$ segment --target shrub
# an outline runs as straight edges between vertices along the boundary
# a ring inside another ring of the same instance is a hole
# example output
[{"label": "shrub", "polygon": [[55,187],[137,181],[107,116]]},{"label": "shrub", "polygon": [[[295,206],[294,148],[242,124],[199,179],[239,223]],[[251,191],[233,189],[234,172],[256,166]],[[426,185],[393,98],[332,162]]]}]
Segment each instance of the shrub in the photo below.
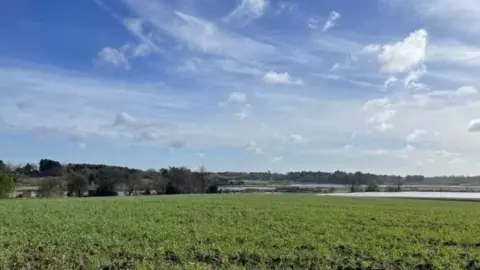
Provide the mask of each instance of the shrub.
[{"label": "shrub", "polygon": [[43,179],[38,190],[38,196],[41,197],[52,197],[63,196],[65,189],[65,183],[62,179],[55,177],[48,177],[44,179]]},{"label": "shrub", "polygon": [[80,175],[76,174],[73,174],[69,176],[67,187],[69,197],[70,196],[74,196],[81,197],[85,194],[84,193],[88,191],[88,180],[84,177]]},{"label": "shrub", "polygon": [[167,183],[165,190],[165,194],[170,195],[179,194],[179,193],[178,189],[174,186],[172,182],[171,181]]},{"label": "shrub", "polygon": [[380,192],[380,189],[378,185],[374,182],[372,183],[370,183],[367,187],[365,191],[366,192]]},{"label": "shrub", "polygon": [[15,188],[15,185],[13,179],[10,175],[6,173],[0,172],[0,198],[8,198]]},{"label": "shrub", "polygon": [[211,185],[207,188],[207,193],[213,194],[218,193],[219,193],[219,189],[217,185],[215,184]]},{"label": "shrub", "polygon": [[143,193],[143,195],[152,195],[152,190],[148,185]]}]

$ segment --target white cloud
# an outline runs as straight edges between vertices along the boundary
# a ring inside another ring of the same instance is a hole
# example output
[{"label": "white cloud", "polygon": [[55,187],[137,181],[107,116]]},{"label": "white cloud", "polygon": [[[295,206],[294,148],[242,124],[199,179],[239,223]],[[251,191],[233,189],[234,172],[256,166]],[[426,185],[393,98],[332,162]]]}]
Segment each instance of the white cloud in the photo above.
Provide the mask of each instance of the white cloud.
[{"label": "white cloud", "polygon": [[428,133],[424,130],[420,129],[416,129],[406,137],[406,141],[408,141],[410,142],[418,140],[419,138]]},{"label": "white cloud", "polygon": [[404,81],[404,87],[415,91],[428,90],[428,86],[424,84],[419,82],[420,78],[424,76],[427,72],[427,70],[425,66],[421,66],[420,68],[413,70],[411,70],[405,78]]},{"label": "white cloud", "polygon": [[439,41],[434,44],[430,45],[429,46],[427,54],[427,60],[431,62],[438,63],[447,63],[454,66],[476,67],[480,66],[480,48],[463,44],[457,41]]},{"label": "white cloud", "polygon": [[280,161],[283,160],[283,157],[277,156],[272,158],[272,162],[275,163]]},{"label": "white cloud", "polygon": [[466,97],[479,94],[478,93],[478,91],[475,87],[471,86],[465,86],[461,87],[454,92],[454,96],[461,97]]},{"label": "white cloud", "polygon": [[383,122],[382,121],[379,125],[375,126],[375,129],[380,132],[384,132],[388,130],[393,129],[393,125],[388,123]]},{"label": "white cloud", "polygon": [[302,135],[296,134],[291,134],[290,136],[289,134],[289,138],[293,143],[297,143],[296,144],[305,142],[306,140]]},{"label": "white cloud", "polygon": [[138,45],[133,47],[132,52],[132,57],[142,57],[147,56],[153,52],[152,47],[146,44],[138,44]]},{"label": "white cloud", "polygon": [[386,110],[379,112],[370,117],[367,121],[367,123],[383,123],[389,120],[395,116],[396,114],[396,110]]},{"label": "white cloud", "polygon": [[268,83],[269,84],[294,84],[303,85],[303,81],[298,79],[296,80],[291,77],[288,72],[280,73],[272,71],[270,71],[265,74],[263,78],[264,82]]},{"label": "white cloud", "polygon": [[382,47],[378,44],[370,44],[368,45],[363,48],[363,52],[366,53],[377,53],[381,51],[382,49]]},{"label": "white cloud", "polygon": [[97,57],[94,61],[95,64],[102,65],[106,64],[125,69],[125,70],[129,70],[130,69],[130,65],[128,60],[122,51],[114,48],[109,47],[105,47],[99,52]]},{"label": "white cloud", "polygon": [[202,159],[205,158],[205,154],[201,152],[200,152],[196,153],[196,155],[197,157]]},{"label": "white cloud", "polygon": [[228,98],[228,102],[233,103],[245,103],[247,101],[247,97],[245,93],[241,92],[231,92]]},{"label": "white cloud", "polygon": [[246,104],[241,108],[240,112],[238,112],[234,115],[237,117],[242,120],[246,118],[250,115],[252,107],[250,104]]},{"label": "white cloud", "polygon": [[258,19],[262,17],[268,5],[268,0],[242,0],[240,4],[231,12],[227,16],[222,19],[225,21],[229,21],[234,19],[253,20]]},{"label": "white cloud", "polygon": [[354,148],[354,146],[350,144],[348,144],[343,147],[345,150],[346,150]]},{"label": "white cloud", "polygon": [[85,143],[79,143],[78,146],[80,149],[86,149],[87,148],[87,144]]},{"label": "white cloud", "polygon": [[412,151],[416,149],[415,147],[409,144],[408,144],[405,149],[407,151]]},{"label": "white cloud", "polygon": [[480,132],[480,119],[475,119],[471,120],[468,124],[468,132],[475,133],[476,133]]},{"label": "white cloud", "polygon": [[412,0],[384,0],[389,4],[403,9],[407,11],[409,16],[412,16],[411,11],[415,11],[417,15],[425,17],[423,18],[434,20],[442,26],[442,29],[447,28],[451,28],[469,34],[478,35],[478,30],[480,26],[480,19],[477,17],[480,12],[480,7],[477,0],[426,0],[422,1]]},{"label": "white cloud", "polygon": [[[179,43],[194,51],[218,56],[231,57],[239,61],[246,62],[274,56],[276,52],[276,48],[268,44],[257,41],[225,30],[210,21],[178,11],[167,2],[146,0],[139,0],[135,1],[125,1],[127,8],[133,13],[140,17],[141,22],[150,26],[152,31],[152,36],[161,35],[166,35],[174,39]],[[256,7],[253,2],[246,2],[245,8]],[[158,47],[159,42],[156,39],[150,38],[148,39]]]},{"label": "white cloud", "polygon": [[127,113],[123,112],[117,115],[113,124],[113,125],[118,126],[130,126],[135,125],[138,123],[136,118]]},{"label": "white cloud", "polygon": [[384,97],[384,98],[373,99],[369,100],[365,103],[363,107],[364,111],[367,111],[381,109],[388,109],[391,105],[388,97]]},{"label": "white cloud", "polygon": [[341,17],[341,16],[338,12],[334,11],[332,11],[329,15],[329,16],[323,27],[323,30],[324,32],[336,26],[336,21],[340,19]]},{"label": "white cloud", "polygon": [[473,98],[478,95],[478,91],[475,87],[469,86],[464,86],[452,91],[451,90],[445,91],[439,91],[441,90],[434,91],[430,91],[425,93],[413,95],[413,98],[417,101],[420,106],[425,106],[431,104],[436,104],[440,106],[445,105],[448,99],[457,101],[465,101],[469,98]]},{"label": "white cloud", "polygon": [[371,115],[367,119],[366,124],[374,124],[374,129],[380,132],[384,132],[388,130],[393,129],[393,124],[387,122],[391,120],[396,114],[396,110],[390,109],[392,105],[388,97],[383,97],[385,98],[381,98],[369,100],[363,105],[363,110]]},{"label": "white cloud", "polygon": [[392,76],[388,78],[384,83],[384,89],[386,90],[397,82],[399,80],[396,77]]},{"label": "white cloud", "polygon": [[[243,29],[205,19],[208,14],[196,4],[184,6],[170,1],[142,0],[124,0],[126,9],[112,4],[116,11],[139,18],[125,20],[125,26],[132,36],[123,46],[109,44],[124,55],[133,69],[136,57],[142,57],[142,72],[135,70],[127,76],[108,79],[101,73],[79,73],[33,67],[11,68],[0,63],[0,125],[9,129],[74,138],[76,146],[79,142],[91,143],[91,139],[123,144],[146,144],[157,147],[187,147],[190,154],[181,157],[194,160],[197,152],[220,147],[244,151],[243,146],[247,141],[256,141],[255,149],[262,149],[266,156],[236,161],[232,168],[265,169],[273,156],[295,156],[294,167],[300,169],[316,168],[320,159],[326,170],[343,169],[393,173],[415,173],[438,174],[480,171],[473,166],[480,138],[466,132],[469,120],[479,118],[480,96],[472,88],[478,86],[475,46],[469,46],[469,53],[453,51],[449,60],[447,50],[456,48],[440,39],[445,33],[437,31],[437,27],[425,24],[429,31],[427,57],[418,64],[389,65],[378,60],[388,74],[379,73],[372,64],[377,58],[368,59],[367,52],[382,55],[389,44],[397,51],[411,52],[397,45],[399,31],[372,36],[340,30],[335,36],[305,29],[305,21],[312,16],[309,11],[298,9],[284,17],[268,18],[287,21],[303,31],[293,33],[291,28],[280,31],[258,25]],[[436,166],[429,166],[426,160],[435,156],[435,149],[447,149],[459,153],[467,162],[445,169],[449,159],[437,158]],[[420,143],[411,145],[419,148],[414,151],[391,148],[405,143],[405,137],[418,127],[430,132]],[[362,150],[365,145],[384,148],[388,153],[381,157],[364,157],[370,149]],[[266,86],[261,79],[270,71],[290,71],[276,74],[273,81],[284,85]],[[391,53],[393,62],[407,62],[401,53]],[[319,160],[301,154],[312,149],[319,152]],[[341,151],[346,143],[355,143],[355,151]],[[388,88],[377,101],[368,103],[368,99],[377,97],[381,88]],[[303,87],[294,87],[300,75],[307,84]],[[411,167],[416,160],[426,161],[423,168]],[[417,92],[423,82],[428,83],[429,91]],[[329,69],[336,71],[322,77],[315,74]],[[361,53],[364,44],[377,42],[384,44],[368,46]],[[428,63],[428,74],[419,72]],[[220,100],[226,105],[220,109],[215,106]],[[353,130],[357,135],[354,142],[349,138]],[[458,62],[468,62],[472,65],[459,67]],[[410,156],[408,160],[398,159],[403,154]],[[270,1],[270,5],[277,9],[279,3]],[[394,127],[394,132],[377,133]],[[278,132],[283,139],[271,137]],[[406,92],[403,86],[415,90]],[[120,124],[112,125],[117,117]],[[209,158],[217,158],[213,152]],[[435,130],[441,135],[433,136]],[[463,85],[471,88],[457,88]]]},{"label": "white cloud", "polygon": [[332,72],[336,70],[340,67],[340,63],[335,63],[330,69],[331,73]]},{"label": "white cloud", "polygon": [[374,151],[373,154],[376,155],[380,156],[384,155],[388,153],[386,150],[380,149],[378,149]]},{"label": "white cloud", "polygon": [[320,21],[318,19],[314,18],[310,18],[309,20],[308,18],[307,24],[310,29],[315,30],[319,27],[319,25]]},{"label": "white cloud", "polygon": [[314,73],[314,75],[318,77],[326,80],[337,81],[341,81],[346,82],[355,86],[360,87],[370,88],[372,87],[379,88],[382,86],[371,82],[367,80],[362,80],[349,78],[347,77],[334,74]]},{"label": "white cloud", "polygon": [[446,158],[454,156],[458,156],[458,153],[448,152],[450,151],[444,150],[440,150],[436,152],[436,154],[437,156]]},{"label": "white cloud", "polygon": [[137,57],[146,56],[153,52],[163,54],[166,52],[159,47],[153,39],[153,36],[151,32],[149,34],[145,34],[143,24],[144,24],[144,20],[140,18],[129,18],[122,20],[122,22],[129,32],[139,40],[139,44],[133,47],[132,53],[133,57]]},{"label": "white cloud", "polygon": [[247,151],[253,153],[257,154],[261,154],[262,152],[262,151],[257,145],[254,141],[252,141],[248,143],[244,146]]},{"label": "white cloud", "polygon": [[391,73],[404,73],[417,67],[425,61],[426,55],[426,49],[428,41],[428,36],[427,31],[423,29],[419,29],[411,34],[402,41],[391,44],[387,44],[380,46],[375,44],[366,46],[363,51],[370,53],[378,53],[378,60],[380,64],[380,68],[382,72]]},{"label": "white cloud", "polygon": [[165,30],[170,34],[189,45],[191,49],[199,50],[205,53],[230,56],[238,59],[244,61],[258,55],[264,56],[273,53],[274,49],[272,46],[260,43],[254,40],[223,31],[214,24],[206,20],[179,12],[175,12],[176,16],[180,19],[176,25],[165,25],[152,17],[151,22]]},{"label": "white cloud", "polygon": [[279,4],[278,2],[278,7],[276,11],[275,10],[275,15],[286,14],[291,12],[297,9],[297,5],[294,3],[284,2],[280,2]]}]

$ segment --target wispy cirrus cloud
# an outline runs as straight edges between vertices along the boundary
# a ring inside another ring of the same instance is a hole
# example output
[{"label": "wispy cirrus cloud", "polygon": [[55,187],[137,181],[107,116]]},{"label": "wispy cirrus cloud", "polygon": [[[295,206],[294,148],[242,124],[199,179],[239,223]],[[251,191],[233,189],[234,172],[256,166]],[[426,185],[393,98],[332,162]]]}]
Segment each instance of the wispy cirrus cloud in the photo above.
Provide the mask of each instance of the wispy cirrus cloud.
[{"label": "wispy cirrus cloud", "polygon": [[237,7],[233,10],[226,16],[222,19],[227,22],[233,20],[246,20],[247,24],[251,20],[260,19],[258,18],[262,17],[269,3],[268,0],[242,0]]},{"label": "wispy cirrus cloud", "polygon": [[[476,134],[480,103],[476,36],[466,37],[453,31],[457,26],[440,27],[449,18],[440,4],[449,2],[445,0],[420,1],[396,0],[403,10],[419,10],[434,7],[422,20],[415,28],[383,28],[390,23],[400,23],[409,13],[395,13],[396,22],[380,13],[376,1],[365,3],[368,17],[344,6],[327,5],[322,1],[283,2],[251,0],[218,2],[213,6],[209,0],[175,2],[152,0],[97,1],[108,13],[85,22],[91,35],[78,31],[83,41],[72,35],[58,51],[79,50],[67,55],[50,54],[43,48],[52,48],[47,34],[36,36],[40,46],[33,47],[27,42],[20,43],[35,52],[48,53],[31,59],[44,59],[45,65],[38,66],[10,61],[15,49],[0,55],[0,125],[2,129],[45,137],[53,136],[73,140],[76,149],[84,143],[92,153],[97,151],[96,141],[146,147],[151,154],[166,148],[185,155],[176,155],[177,160],[204,157],[202,161],[245,169],[318,169],[319,163],[327,170],[346,169],[393,173],[451,174],[457,172],[475,172],[480,137]],[[329,18],[317,11],[334,9],[341,10],[342,15],[332,12]],[[29,35],[19,27],[13,39]],[[450,10],[453,14],[464,8],[465,1]],[[275,157],[284,157],[280,162],[272,162]],[[242,162],[249,165],[235,167]],[[116,28],[109,20],[117,22]]]},{"label": "wispy cirrus cloud", "polygon": [[323,27],[323,30],[324,32],[336,26],[336,21],[338,21],[341,17],[341,16],[338,12],[334,11],[333,11],[329,14],[328,18],[325,23]]}]

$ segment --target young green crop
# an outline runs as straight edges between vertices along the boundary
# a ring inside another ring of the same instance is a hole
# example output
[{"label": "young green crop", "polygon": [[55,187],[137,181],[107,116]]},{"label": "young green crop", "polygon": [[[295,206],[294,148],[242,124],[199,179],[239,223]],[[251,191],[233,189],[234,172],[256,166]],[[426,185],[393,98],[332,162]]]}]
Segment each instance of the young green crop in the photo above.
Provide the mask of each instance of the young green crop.
[{"label": "young green crop", "polygon": [[470,202],[322,197],[310,195],[202,195],[43,200],[0,200],[0,269],[273,269],[470,269],[478,269],[480,254],[480,204]]}]

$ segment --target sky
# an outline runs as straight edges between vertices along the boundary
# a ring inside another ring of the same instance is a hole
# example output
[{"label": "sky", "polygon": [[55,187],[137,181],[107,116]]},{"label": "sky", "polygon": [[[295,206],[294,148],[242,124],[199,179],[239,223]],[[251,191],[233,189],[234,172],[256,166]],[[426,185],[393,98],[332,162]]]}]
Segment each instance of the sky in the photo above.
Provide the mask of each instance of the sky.
[{"label": "sky", "polygon": [[36,162],[43,157],[67,163],[96,163],[155,169],[171,166],[184,166],[194,169],[203,164],[210,171],[244,171],[339,170],[394,174],[455,175],[480,175],[480,95],[478,91],[480,79],[480,5],[474,0],[374,0],[368,1],[332,0],[120,0],[48,1],[19,0],[0,2],[0,159],[14,163]]}]

